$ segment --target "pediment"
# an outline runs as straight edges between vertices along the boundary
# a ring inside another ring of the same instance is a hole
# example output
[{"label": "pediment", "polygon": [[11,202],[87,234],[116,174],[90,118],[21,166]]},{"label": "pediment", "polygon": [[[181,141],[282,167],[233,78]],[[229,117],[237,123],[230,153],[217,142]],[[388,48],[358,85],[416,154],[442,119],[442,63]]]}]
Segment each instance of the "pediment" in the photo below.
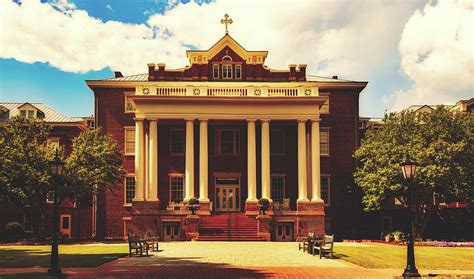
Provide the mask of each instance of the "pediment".
[{"label": "pediment", "polygon": [[227,48],[232,50],[236,54],[249,64],[263,64],[268,53],[267,51],[248,51],[240,45],[237,41],[227,34],[207,50],[188,50],[187,55],[190,61],[190,64],[207,64],[209,60],[213,60],[214,57],[223,51]]}]

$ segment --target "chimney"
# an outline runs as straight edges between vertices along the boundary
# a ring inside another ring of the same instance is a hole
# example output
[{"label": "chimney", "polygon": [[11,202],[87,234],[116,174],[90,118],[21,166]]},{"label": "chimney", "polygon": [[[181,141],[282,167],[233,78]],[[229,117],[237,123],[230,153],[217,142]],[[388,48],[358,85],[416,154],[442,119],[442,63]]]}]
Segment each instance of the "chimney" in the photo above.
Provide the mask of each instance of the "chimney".
[{"label": "chimney", "polygon": [[148,80],[151,81],[155,80],[155,64],[153,63],[149,63],[147,64],[148,68]]},{"label": "chimney", "polygon": [[296,81],[296,69],[297,65],[295,64],[291,64],[289,65],[290,73],[289,80],[292,81]]},{"label": "chimney", "polygon": [[299,81],[306,81],[306,69],[307,65],[305,64],[299,64],[298,66],[300,74],[299,75]]},{"label": "chimney", "polygon": [[336,75],[332,76],[332,79],[338,79],[338,77],[339,76]]},{"label": "chimney", "polygon": [[157,64],[158,68],[158,77],[157,75],[158,80],[164,80],[165,78],[165,65],[166,67],[165,63],[159,63]]},{"label": "chimney", "polygon": [[114,72],[115,78],[119,78],[124,76],[123,75],[120,71],[116,71]]}]

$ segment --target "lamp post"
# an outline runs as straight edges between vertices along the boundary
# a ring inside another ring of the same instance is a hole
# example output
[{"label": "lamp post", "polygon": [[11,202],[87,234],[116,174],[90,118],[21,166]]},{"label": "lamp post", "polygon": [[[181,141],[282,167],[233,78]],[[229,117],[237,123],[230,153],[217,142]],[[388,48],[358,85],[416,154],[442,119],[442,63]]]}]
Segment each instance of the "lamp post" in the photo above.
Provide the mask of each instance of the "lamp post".
[{"label": "lamp post", "polygon": [[56,148],[56,152],[53,160],[49,161],[49,165],[53,179],[53,196],[54,194],[53,202],[54,200],[53,206],[52,227],[52,244],[50,264],[50,268],[48,269],[48,273],[54,275],[61,274],[61,270],[58,265],[58,207],[57,186],[58,178],[60,178],[62,174],[64,163],[60,159],[58,155],[58,151]]},{"label": "lamp post", "polygon": [[414,242],[412,232],[413,223],[412,212],[412,184],[418,164],[410,159],[409,155],[407,154],[405,161],[400,164],[404,178],[405,178],[408,184],[408,208],[409,228],[407,231],[407,262],[406,267],[402,275],[404,278],[421,277],[415,265]]}]

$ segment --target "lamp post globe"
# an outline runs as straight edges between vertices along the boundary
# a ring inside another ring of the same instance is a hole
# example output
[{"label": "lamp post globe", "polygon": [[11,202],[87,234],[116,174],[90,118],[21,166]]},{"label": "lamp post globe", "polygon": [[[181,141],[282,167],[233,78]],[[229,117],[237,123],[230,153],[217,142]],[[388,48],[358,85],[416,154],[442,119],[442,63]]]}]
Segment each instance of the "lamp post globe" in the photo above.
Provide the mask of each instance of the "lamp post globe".
[{"label": "lamp post globe", "polygon": [[402,276],[405,278],[421,277],[417,269],[415,264],[414,245],[414,241],[412,233],[413,222],[412,213],[412,183],[414,179],[418,163],[410,159],[408,153],[404,162],[400,163],[403,175],[408,185],[408,211],[409,227],[407,231],[407,262],[406,267]]},{"label": "lamp post globe", "polygon": [[48,273],[54,275],[61,274],[61,270],[59,267],[58,242],[58,205],[57,188],[58,180],[62,175],[64,164],[59,157],[57,148],[53,160],[49,161],[49,165],[53,179],[53,192],[54,196],[52,220],[52,243],[50,264],[50,268],[48,269]]}]

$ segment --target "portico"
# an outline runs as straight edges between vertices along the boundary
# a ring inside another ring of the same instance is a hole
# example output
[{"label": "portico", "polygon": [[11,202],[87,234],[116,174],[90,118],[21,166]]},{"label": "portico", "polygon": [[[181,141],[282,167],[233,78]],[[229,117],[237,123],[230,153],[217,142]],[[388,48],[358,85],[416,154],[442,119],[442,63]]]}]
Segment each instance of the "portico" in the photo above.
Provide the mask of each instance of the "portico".
[{"label": "portico", "polygon": [[[208,126],[214,122],[237,121],[247,122],[247,166],[246,171],[248,180],[241,184],[246,186],[247,197],[241,197],[249,204],[254,205],[259,197],[271,200],[270,165],[270,124],[281,121],[294,122],[298,129],[298,155],[297,159],[298,173],[298,203],[306,203],[311,202],[322,203],[319,182],[320,167],[319,162],[319,108],[324,102],[326,98],[315,94],[308,96],[243,96],[235,94],[228,96],[190,96],[185,94],[181,96],[161,96],[156,93],[167,89],[158,87],[147,94],[135,94],[128,97],[135,107],[135,124],[136,128],[135,141],[135,170],[136,184],[134,201],[158,201],[158,179],[159,171],[157,146],[161,145],[158,141],[160,130],[160,123],[164,121],[181,121],[185,127],[185,193],[184,202],[194,197],[199,199],[204,204],[214,200],[214,197],[209,197],[209,172],[214,172],[208,168],[209,148],[208,135]],[[198,166],[199,180],[199,193],[194,192],[195,165],[194,138],[199,138]],[[261,195],[257,198],[257,155],[260,162]],[[311,182],[312,196],[311,200],[307,189],[308,172],[313,173]],[[257,134],[256,125],[260,125],[260,153],[257,154]],[[209,84],[207,90],[209,92],[229,89]],[[306,147],[306,135],[308,131],[311,136],[311,145]],[[256,214],[255,206],[247,206],[247,211]],[[299,86],[304,86],[313,92],[317,92],[317,88],[311,88],[307,84]],[[199,127],[197,137],[194,136],[195,125]],[[298,87],[285,89],[289,92],[293,90],[298,91]],[[185,92],[194,92],[193,88],[186,88]],[[176,84],[170,84],[167,88],[176,88]],[[144,153],[148,145],[148,154]],[[148,137],[148,144],[144,141]],[[139,85],[136,91],[140,92]],[[272,89],[269,85],[267,89]]]}]

